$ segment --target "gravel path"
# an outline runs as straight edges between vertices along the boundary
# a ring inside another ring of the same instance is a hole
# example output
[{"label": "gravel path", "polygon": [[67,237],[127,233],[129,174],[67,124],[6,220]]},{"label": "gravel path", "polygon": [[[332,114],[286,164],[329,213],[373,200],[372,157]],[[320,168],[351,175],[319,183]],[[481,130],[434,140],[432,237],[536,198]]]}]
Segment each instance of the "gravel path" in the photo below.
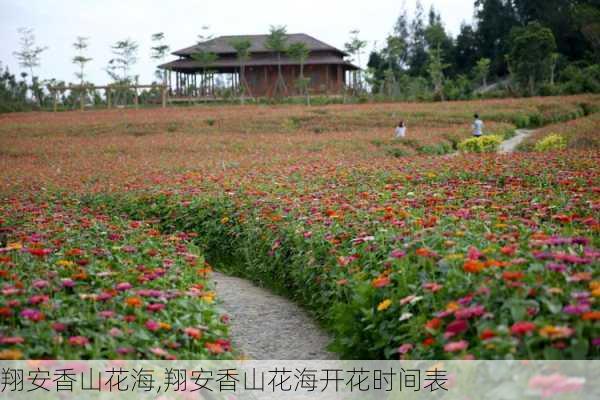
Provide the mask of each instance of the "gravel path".
[{"label": "gravel path", "polygon": [[518,145],[522,143],[526,138],[534,132],[533,130],[528,130],[520,129],[516,131],[516,135],[512,138],[503,142],[500,146],[498,153],[505,154],[514,152]]},{"label": "gravel path", "polygon": [[230,317],[230,331],[234,347],[242,354],[242,358],[260,360],[329,360],[337,358],[334,354],[326,350],[326,346],[330,343],[331,339],[299,306],[280,296],[271,293],[264,289],[258,287],[246,280],[213,272],[213,280],[216,284],[216,291],[223,308]]}]

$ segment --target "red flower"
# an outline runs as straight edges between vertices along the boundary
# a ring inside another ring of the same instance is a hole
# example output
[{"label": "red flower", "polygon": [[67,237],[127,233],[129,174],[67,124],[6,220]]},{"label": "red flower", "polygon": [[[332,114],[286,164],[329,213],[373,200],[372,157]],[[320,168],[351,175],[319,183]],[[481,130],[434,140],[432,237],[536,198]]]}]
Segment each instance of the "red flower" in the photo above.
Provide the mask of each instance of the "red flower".
[{"label": "red flower", "polygon": [[533,331],[537,327],[533,323],[525,321],[521,321],[512,325],[511,330],[512,335],[516,335],[520,336],[528,334],[528,333]]},{"label": "red flower", "polygon": [[480,335],[480,339],[485,341],[493,338],[496,337],[496,333],[489,329],[485,329]]},{"label": "red flower", "polygon": [[463,333],[467,331],[469,327],[469,325],[468,321],[463,319],[452,321],[446,328],[445,336],[448,338]]}]

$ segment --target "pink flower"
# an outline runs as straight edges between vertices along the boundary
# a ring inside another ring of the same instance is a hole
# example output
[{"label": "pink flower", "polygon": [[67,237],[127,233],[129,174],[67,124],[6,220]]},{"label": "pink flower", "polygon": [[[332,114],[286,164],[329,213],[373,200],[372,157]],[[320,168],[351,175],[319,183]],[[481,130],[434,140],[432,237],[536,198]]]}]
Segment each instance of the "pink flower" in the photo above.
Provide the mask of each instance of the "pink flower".
[{"label": "pink flower", "polygon": [[133,286],[128,282],[123,282],[116,285],[116,290],[121,291],[125,291],[131,289]]},{"label": "pink flower", "polygon": [[39,310],[33,309],[24,309],[20,314],[21,317],[28,319],[32,321],[36,322],[40,321],[44,319],[44,315]]},{"label": "pink flower", "polygon": [[580,391],[583,387],[585,383],[585,378],[569,377],[556,373],[551,375],[537,375],[531,378],[528,384],[529,388],[540,391],[542,397],[546,398],[555,396],[555,395],[563,393],[570,393]]},{"label": "pink flower", "polygon": [[434,282],[431,282],[423,284],[423,288],[433,293],[434,293],[442,289],[443,287],[444,286]]},{"label": "pink flower", "polygon": [[121,347],[116,350],[118,354],[122,355],[126,355],[134,352],[134,349],[125,347]]},{"label": "pink flower", "polygon": [[75,346],[85,346],[89,344],[89,339],[83,336],[71,336],[68,340],[69,344]]},{"label": "pink flower", "polygon": [[458,319],[450,323],[447,327],[445,333],[445,337],[448,338],[452,337],[465,332],[469,329],[469,324],[467,320],[462,319]]},{"label": "pink flower", "polygon": [[404,343],[406,344],[402,344],[398,349],[398,353],[403,354],[405,354],[411,351],[414,347],[413,345],[409,343]]},{"label": "pink flower", "polygon": [[109,330],[109,335],[113,337],[117,337],[122,335],[123,334],[122,330],[119,329],[115,327],[114,327]]},{"label": "pink flower", "polygon": [[33,287],[37,289],[41,289],[46,287],[49,285],[48,281],[44,280],[35,280],[32,284]]},{"label": "pink flower", "polygon": [[57,332],[62,332],[67,329],[65,324],[56,322],[52,324],[52,329]]},{"label": "pink flower", "polygon": [[101,311],[97,314],[102,318],[109,319],[113,317],[114,317],[115,313],[114,311],[108,310],[103,310],[105,311]]},{"label": "pink flower", "polygon": [[446,352],[457,352],[462,351],[468,348],[468,342],[464,340],[463,340],[455,342],[451,342],[447,344],[443,347]]},{"label": "pink flower", "polygon": [[164,309],[165,308],[165,304],[161,303],[154,303],[150,304],[146,307],[147,311],[154,312],[158,312]]},{"label": "pink flower", "polygon": [[0,338],[0,344],[4,344],[11,345],[20,344],[24,343],[25,339],[23,337],[17,336],[15,337],[4,337]]},{"label": "pink flower", "polygon": [[36,305],[38,304],[47,302],[49,300],[49,296],[45,295],[33,295],[35,296],[31,296],[28,301],[30,303],[28,304]]},{"label": "pink flower", "polygon": [[157,322],[153,320],[148,320],[145,324],[146,328],[153,332],[158,331],[160,328],[160,324]]},{"label": "pink flower", "polygon": [[168,352],[161,348],[151,348],[150,351],[151,352],[155,355],[162,357],[168,356],[169,354]]},{"label": "pink flower", "polygon": [[61,285],[65,288],[71,288],[75,286],[75,282],[71,279],[67,278],[66,279],[62,279]]},{"label": "pink flower", "polygon": [[403,251],[398,249],[394,249],[390,254],[390,258],[398,259],[403,257],[407,254]]}]

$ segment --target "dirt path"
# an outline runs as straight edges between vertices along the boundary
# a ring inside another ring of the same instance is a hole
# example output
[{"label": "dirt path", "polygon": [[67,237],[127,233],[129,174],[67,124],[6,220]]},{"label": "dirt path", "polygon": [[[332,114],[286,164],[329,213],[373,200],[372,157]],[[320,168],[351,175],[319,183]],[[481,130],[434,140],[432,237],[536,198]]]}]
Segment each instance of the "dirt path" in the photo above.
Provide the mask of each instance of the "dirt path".
[{"label": "dirt path", "polygon": [[336,359],[335,354],[327,351],[326,346],[330,343],[331,339],[299,306],[282,297],[271,293],[264,289],[255,286],[249,281],[215,272],[212,277],[216,285],[217,296],[223,304],[223,308],[230,317],[230,329],[234,348],[241,352],[244,358],[260,360],[319,360]]},{"label": "dirt path", "polygon": [[522,143],[526,138],[534,132],[533,130],[528,130],[520,129],[516,131],[516,135],[512,138],[503,142],[500,146],[498,153],[505,154],[514,152],[518,145]]}]

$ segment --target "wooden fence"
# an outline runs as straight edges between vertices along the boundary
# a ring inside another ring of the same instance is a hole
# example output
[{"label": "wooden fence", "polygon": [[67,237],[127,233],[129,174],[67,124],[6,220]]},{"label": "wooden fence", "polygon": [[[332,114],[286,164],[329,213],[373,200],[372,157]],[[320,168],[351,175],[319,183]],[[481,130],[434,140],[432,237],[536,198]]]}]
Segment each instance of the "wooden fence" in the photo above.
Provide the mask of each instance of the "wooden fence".
[{"label": "wooden fence", "polygon": [[108,109],[112,108],[112,92],[119,90],[134,90],[134,97],[133,99],[135,108],[139,108],[139,95],[138,90],[149,89],[159,89],[161,96],[161,104],[162,108],[166,108],[169,94],[169,89],[167,85],[160,84],[146,85],[133,85],[114,84],[112,85],[97,86],[93,85],[79,85],[57,86],[50,86],[48,87],[53,99],[53,111],[57,112],[59,101],[59,94],[68,91],[72,91],[79,92],[80,104],[80,108],[83,112],[85,108],[85,103],[88,93],[94,93],[95,91],[102,90],[105,92],[106,103]]}]

